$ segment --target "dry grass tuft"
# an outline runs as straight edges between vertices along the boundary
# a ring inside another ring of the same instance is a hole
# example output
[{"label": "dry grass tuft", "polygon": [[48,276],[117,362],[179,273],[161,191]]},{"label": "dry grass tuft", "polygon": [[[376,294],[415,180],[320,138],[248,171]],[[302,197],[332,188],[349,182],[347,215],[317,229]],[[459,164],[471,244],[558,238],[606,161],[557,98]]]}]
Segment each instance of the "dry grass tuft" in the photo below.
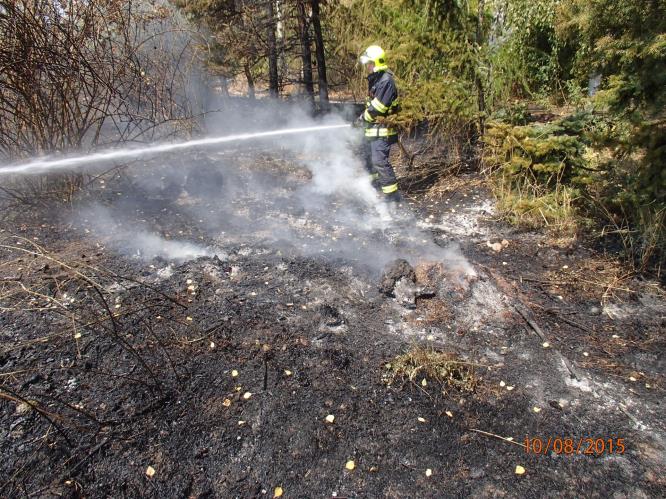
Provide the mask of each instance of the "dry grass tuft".
[{"label": "dry grass tuft", "polygon": [[497,202],[497,207],[502,219],[515,226],[530,230],[544,228],[551,237],[569,242],[575,239],[585,221],[577,212],[575,205],[578,196],[573,189],[560,184],[553,190],[547,190],[536,183],[526,180],[522,183],[509,181],[501,177],[491,186]]},{"label": "dry grass tuft", "polygon": [[412,348],[406,353],[397,357],[385,367],[390,370],[392,375],[389,380],[389,385],[397,380],[408,381],[425,390],[430,386],[437,386],[445,394],[452,390],[467,392],[473,392],[478,384],[478,380],[475,374],[476,364],[459,360],[456,354],[438,351],[417,346]]}]

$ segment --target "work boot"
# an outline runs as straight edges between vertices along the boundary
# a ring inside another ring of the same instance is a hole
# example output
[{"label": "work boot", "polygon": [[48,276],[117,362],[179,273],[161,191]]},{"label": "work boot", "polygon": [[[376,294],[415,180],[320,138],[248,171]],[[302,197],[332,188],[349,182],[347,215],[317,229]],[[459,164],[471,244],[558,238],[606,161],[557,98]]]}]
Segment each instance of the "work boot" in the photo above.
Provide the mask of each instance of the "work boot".
[{"label": "work boot", "polygon": [[385,194],[385,199],[389,205],[397,206],[398,205],[403,202],[403,198],[400,192],[398,191],[394,191],[394,192],[387,194]]},{"label": "work boot", "polygon": [[399,191],[396,191],[391,193],[384,195],[384,199],[386,203],[388,214],[393,224],[398,223],[403,217],[403,202],[404,200]]}]

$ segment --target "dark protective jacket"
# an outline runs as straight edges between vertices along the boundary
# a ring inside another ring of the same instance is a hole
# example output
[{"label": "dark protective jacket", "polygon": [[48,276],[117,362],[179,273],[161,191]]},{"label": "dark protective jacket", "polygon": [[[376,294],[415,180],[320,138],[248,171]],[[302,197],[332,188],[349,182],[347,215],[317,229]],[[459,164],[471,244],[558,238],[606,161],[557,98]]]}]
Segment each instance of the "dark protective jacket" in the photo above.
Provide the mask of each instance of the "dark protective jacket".
[{"label": "dark protective jacket", "polygon": [[395,81],[394,76],[389,70],[371,73],[368,77],[368,98],[366,104],[366,108],[363,114],[363,119],[366,125],[365,132],[366,137],[386,137],[397,133],[393,128],[381,123],[381,118],[394,114],[399,111],[398,94],[398,90]]}]

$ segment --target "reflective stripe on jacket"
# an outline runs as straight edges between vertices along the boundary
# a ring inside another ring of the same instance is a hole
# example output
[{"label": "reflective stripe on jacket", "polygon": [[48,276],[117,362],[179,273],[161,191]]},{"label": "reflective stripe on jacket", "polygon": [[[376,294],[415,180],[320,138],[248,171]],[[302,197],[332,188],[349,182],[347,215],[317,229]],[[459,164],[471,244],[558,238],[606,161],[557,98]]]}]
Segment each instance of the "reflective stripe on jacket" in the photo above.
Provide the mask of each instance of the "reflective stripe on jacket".
[{"label": "reflective stripe on jacket", "polygon": [[363,118],[366,123],[365,137],[385,137],[397,134],[396,130],[380,123],[376,123],[377,117],[385,117],[395,113],[399,110],[398,91],[393,74],[389,71],[381,71],[372,73],[368,77],[368,98],[366,102],[366,108],[363,114]]}]

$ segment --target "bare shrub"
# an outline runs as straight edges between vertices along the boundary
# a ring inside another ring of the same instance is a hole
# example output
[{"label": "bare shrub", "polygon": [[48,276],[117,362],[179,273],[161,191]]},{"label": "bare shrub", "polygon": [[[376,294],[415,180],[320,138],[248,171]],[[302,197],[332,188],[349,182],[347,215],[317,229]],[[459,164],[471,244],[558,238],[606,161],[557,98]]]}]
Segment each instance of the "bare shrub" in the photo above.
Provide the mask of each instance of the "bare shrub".
[{"label": "bare shrub", "polygon": [[[0,160],[13,161],[36,155],[86,150],[99,146],[110,146],[129,141],[145,142],[172,134],[189,133],[195,124],[192,118],[195,112],[188,90],[190,71],[196,55],[190,34],[168,7],[138,2],[123,2],[116,0],[81,2],[61,0],[0,0]],[[23,201],[30,201],[41,195],[69,198],[85,182],[80,175],[23,179],[3,188],[3,192]]]}]

